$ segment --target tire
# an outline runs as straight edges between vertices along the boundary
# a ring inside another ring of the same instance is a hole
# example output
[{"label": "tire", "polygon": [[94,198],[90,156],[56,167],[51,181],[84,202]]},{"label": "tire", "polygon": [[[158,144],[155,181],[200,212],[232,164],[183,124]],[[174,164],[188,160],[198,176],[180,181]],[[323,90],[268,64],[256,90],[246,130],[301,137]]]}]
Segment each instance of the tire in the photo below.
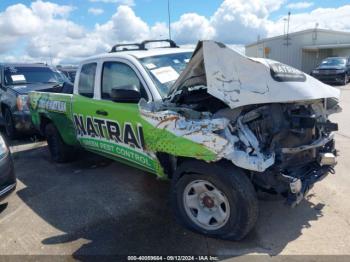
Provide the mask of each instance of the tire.
[{"label": "tire", "polygon": [[10,109],[6,108],[5,111],[4,115],[5,125],[5,130],[6,134],[9,139],[13,140],[17,138],[18,138],[18,133],[15,127],[14,120],[13,122],[13,117],[11,112]]},{"label": "tire", "polygon": [[344,79],[344,83],[342,84],[346,85],[347,85],[347,84],[349,81],[349,76],[346,74],[345,73]]},{"label": "tire", "polygon": [[73,161],[75,158],[76,153],[75,155],[76,150],[75,148],[64,143],[64,142],[59,132],[55,126],[51,123],[50,123],[46,125],[44,130],[46,139],[47,141],[49,150],[53,161],[59,163],[65,163]]},{"label": "tire", "polygon": [[[225,161],[218,163],[209,164],[204,162],[194,160],[185,162],[179,166],[172,181],[171,196],[171,200],[174,210],[176,218],[179,222],[189,229],[211,237],[234,240],[241,240],[251,231],[256,223],[258,216],[258,202],[255,190],[251,182],[242,170]],[[204,187],[200,186],[199,181],[204,181]],[[196,191],[199,186],[198,193]]]}]

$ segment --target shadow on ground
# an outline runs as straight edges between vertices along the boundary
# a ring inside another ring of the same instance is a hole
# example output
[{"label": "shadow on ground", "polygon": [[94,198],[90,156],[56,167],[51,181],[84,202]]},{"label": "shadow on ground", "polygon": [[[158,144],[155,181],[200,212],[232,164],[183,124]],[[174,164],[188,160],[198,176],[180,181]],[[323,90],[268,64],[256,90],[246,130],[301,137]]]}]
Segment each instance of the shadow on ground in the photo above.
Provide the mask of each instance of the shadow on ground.
[{"label": "shadow on ground", "polygon": [[283,205],[283,201],[274,199],[260,200],[260,216],[256,228],[242,242],[233,242],[207,238],[201,235],[190,232],[175,222],[168,199],[169,183],[165,181],[159,181],[153,176],[118,163],[112,162],[98,156],[87,153],[81,153],[80,160],[70,164],[61,165],[52,163],[46,147],[14,153],[15,165],[18,178],[26,186],[16,193],[28,206],[42,218],[56,228],[65,233],[61,235],[49,236],[41,241],[45,245],[68,244],[76,240],[87,239],[74,253],[74,257],[83,260],[89,255],[148,255],[163,254],[182,255],[186,254],[215,255],[230,257],[254,252],[275,255],[279,254],[289,242],[299,237],[303,228],[310,226],[310,222],[318,219],[322,214],[322,204],[314,205],[310,200],[305,200],[297,208],[291,209]]}]

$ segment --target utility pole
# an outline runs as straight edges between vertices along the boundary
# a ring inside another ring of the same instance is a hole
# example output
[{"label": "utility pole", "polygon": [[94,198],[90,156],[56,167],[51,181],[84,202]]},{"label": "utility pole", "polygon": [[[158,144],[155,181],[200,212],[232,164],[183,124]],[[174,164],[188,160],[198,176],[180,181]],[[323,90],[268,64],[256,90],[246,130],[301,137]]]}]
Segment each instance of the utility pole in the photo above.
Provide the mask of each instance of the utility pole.
[{"label": "utility pole", "polygon": [[171,32],[171,20],[170,5],[170,0],[168,0],[168,25],[169,37],[170,41],[172,39]]},{"label": "utility pole", "polygon": [[284,25],[284,31],[283,35],[285,36],[286,32],[286,26],[287,18],[285,18],[283,19]]},{"label": "utility pole", "polygon": [[289,32],[290,18],[291,12],[289,10],[288,14],[288,18],[287,29],[287,34],[288,36]]},{"label": "utility pole", "polygon": [[291,13],[289,10],[288,14],[287,23],[287,28],[285,36],[286,43],[283,44],[286,45],[288,47],[290,44],[289,40],[290,40],[289,36],[289,32],[290,20]]}]

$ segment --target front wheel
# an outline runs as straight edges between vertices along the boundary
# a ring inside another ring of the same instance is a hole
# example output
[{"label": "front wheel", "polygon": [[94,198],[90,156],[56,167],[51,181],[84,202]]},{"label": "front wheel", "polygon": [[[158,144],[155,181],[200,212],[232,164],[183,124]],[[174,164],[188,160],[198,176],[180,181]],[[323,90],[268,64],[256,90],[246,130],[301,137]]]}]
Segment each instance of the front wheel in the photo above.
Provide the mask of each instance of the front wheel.
[{"label": "front wheel", "polygon": [[225,239],[240,240],[246,236],[252,229],[257,221],[258,213],[258,202],[254,188],[250,181],[240,168],[235,167],[231,164],[225,165],[203,163],[198,161],[190,161],[190,163],[185,163],[185,167],[180,167],[180,171],[184,171],[172,186],[172,201],[177,219],[190,229],[209,236]]}]

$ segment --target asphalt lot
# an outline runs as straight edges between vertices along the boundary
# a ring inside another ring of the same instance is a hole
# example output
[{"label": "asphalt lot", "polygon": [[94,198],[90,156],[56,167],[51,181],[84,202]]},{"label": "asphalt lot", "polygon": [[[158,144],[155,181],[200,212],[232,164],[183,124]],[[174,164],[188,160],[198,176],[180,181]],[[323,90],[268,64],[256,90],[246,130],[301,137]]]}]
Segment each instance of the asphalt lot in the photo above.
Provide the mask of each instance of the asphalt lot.
[{"label": "asphalt lot", "polygon": [[246,254],[262,254],[267,255],[290,254],[315,255],[341,255],[350,254],[350,177],[348,171],[350,167],[350,85],[342,88],[342,113],[333,117],[340,124],[340,130],[337,135],[337,147],[341,151],[335,175],[331,175],[314,187],[307,199],[294,209],[286,207],[281,199],[267,196],[260,201],[260,217],[255,229],[242,242],[235,242],[212,239],[188,231],[176,223],[168,200],[169,182],[156,180],[153,176],[121,164],[87,153],[82,153],[79,161],[69,164],[56,164],[51,161],[45,142],[32,143],[30,140],[16,141],[11,148],[13,154],[18,181],[17,189],[0,208],[0,254],[66,254],[78,258],[82,255],[106,255],[115,254],[122,255],[179,254],[218,255],[229,257]]}]

